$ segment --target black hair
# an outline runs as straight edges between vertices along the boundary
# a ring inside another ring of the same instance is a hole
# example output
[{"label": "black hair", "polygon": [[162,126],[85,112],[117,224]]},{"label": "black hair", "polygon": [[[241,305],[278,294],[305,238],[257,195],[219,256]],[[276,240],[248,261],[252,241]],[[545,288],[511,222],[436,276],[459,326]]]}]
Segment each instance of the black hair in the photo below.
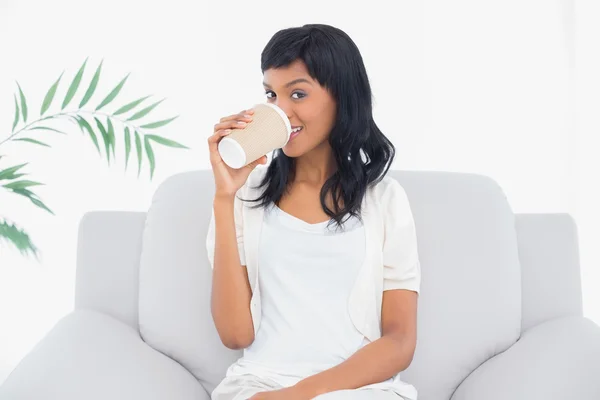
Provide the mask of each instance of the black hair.
[{"label": "black hair", "polygon": [[[361,203],[368,187],[380,181],[388,171],[395,155],[395,147],[374,122],[372,112],[372,92],[362,57],[357,46],[345,32],[338,28],[322,24],[307,24],[300,27],[287,28],[276,32],[265,47],[261,55],[261,69],[263,74],[267,69],[285,67],[300,59],[304,62],[311,77],[330,92],[336,103],[336,120],[328,138],[338,170],[326,181],[321,190],[320,199],[323,210],[338,226],[342,226],[345,216],[354,216],[360,219]],[[253,207],[266,207],[280,200],[294,174],[295,160],[285,155],[279,148],[274,152],[272,160],[262,181],[257,188],[265,187],[261,196],[251,201],[260,203]],[[333,197],[334,210],[328,209],[325,200],[330,192]],[[339,199],[344,200],[341,208]]]}]

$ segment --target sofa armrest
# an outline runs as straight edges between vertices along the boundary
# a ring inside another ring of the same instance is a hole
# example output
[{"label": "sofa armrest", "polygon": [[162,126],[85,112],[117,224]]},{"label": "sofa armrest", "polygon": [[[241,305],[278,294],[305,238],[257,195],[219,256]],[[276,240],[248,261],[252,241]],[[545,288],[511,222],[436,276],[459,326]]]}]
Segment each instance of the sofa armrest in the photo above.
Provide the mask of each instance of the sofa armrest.
[{"label": "sofa armrest", "polygon": [[571,316],[582,316],[582,294],[577,229],[575,221],[569,214],[561,213],[553,214],[516,214],[516,223],[519,256],[522,272],[522,332],[542,322],[556,318]]},{"label": "sofa armrest", "polygon": [[85,214],[80,223],[78,236],[75,302],[75,309],[91,309],[105,313],[125,323],[139,331],[138,316],[138,304],[139,270],[143,231],[145,223],[146,213],[142,212],[135,212],[93,211]]},{"label": "sofa armrest", "polygon": [[90,310],[77,310],[62,318],[17,366],[0,387],[0,400],[131,400],[135,399],[152,400],[172,399],[177,400],[210,400],[210,395],[192,374],[178,363],[152,348],[142,340],[138,332],[115,318]]},{"label": "sofa armrest", "polygon": [[450,400],[561,400],[565,399],[592,400],[600,399],[600,327],[591,321],[583,317],[572,316],[551,320],[532,328],[523,334],[519,340],[506,351],[488,360],[471,373],[458,387]]}]

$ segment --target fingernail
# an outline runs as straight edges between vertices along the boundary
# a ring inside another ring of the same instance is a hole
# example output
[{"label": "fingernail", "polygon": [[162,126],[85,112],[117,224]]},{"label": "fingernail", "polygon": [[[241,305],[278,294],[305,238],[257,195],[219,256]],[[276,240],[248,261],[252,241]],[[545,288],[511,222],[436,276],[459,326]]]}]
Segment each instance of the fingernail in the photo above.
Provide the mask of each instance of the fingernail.
[{"label": "fingernail", "polygon": [[247,118],[250,119],[251,117],[251,116],[247,114],[243,116],[245,117],[243,118]]},{"label": "fingernail", "polygon": [[232,130],[230,129],[226,129],[224,132],[224,134],[227,134],[231,133]]},{"label": "fingernail", "polygon": [[243,121],[237,121],[237,124],[241,125],[245,125],[247,123]]}]

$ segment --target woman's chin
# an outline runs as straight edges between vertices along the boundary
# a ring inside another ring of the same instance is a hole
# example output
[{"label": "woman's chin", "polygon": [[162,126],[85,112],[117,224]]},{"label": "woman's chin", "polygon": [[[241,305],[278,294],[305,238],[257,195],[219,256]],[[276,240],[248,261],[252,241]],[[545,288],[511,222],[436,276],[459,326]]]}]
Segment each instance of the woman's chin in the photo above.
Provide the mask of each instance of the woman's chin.
[{"label": "woman's chin", "polygon": [[289,143],[291,144],[288,144],[282,148],[282,152],[288,157],[292,158],[296,158],[303,154],[303,153],[300,148],[296,147],[293,143]]}]

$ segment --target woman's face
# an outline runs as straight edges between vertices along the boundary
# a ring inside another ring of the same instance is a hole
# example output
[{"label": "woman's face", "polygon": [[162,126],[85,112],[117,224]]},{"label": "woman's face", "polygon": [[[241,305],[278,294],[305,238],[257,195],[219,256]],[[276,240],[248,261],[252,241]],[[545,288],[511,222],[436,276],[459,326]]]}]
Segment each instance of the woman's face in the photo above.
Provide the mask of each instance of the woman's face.
[{"label": "woman's face", "polygon": [[[328,145],[328,138],[335,122],[336,112],[336,104],[330,93],[309,75],[304,62],[297,60],[288,66],[277,69],[269,69],[264,72],[264,86],[268,102],[277,105],[285,112],[293,129],[291,139],[281,150],[289,157],[299,157],[323,145]],[[300,132],[295,133],[293,128],[301,128]]]}]

